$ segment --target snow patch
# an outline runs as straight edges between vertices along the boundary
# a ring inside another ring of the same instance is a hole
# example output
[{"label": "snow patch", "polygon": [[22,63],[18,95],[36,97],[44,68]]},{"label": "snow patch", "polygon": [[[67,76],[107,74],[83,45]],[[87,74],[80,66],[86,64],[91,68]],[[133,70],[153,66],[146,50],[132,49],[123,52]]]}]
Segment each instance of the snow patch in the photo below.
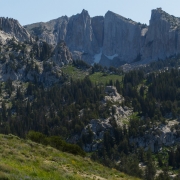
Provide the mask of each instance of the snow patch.
[{"label": "snow patch", "polygon": [[116,57],[118,57],[118,54],[113,54],[115,55],[110,56],[104,55],[110,60],[112,60]]},{"label": "snow patch", "polygon": [[102,47],[100,50],[100,53],[94,55],[94,63],[99,63],[101,59],[102,53]]}]

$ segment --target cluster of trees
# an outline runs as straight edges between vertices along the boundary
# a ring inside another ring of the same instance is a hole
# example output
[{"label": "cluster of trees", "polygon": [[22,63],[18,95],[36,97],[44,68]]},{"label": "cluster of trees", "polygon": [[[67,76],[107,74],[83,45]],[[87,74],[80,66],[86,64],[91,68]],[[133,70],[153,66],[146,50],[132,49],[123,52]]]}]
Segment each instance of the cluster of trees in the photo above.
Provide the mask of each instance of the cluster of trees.
[{"label": "cluster of trees", "polygon": [[33,141],[47,146],[48,145],[64,152],[66,152],[71,153],[75,155],[79,155],[84,157],[85,155],[85,153],[78,145],[72,144],[67,143],[58,136],[51,136],[47,137],[47,136],[39,132],[31,131],[29,131],[28,135],[27,133],[27,138]]},{"label": "cluster of trees", "polygon": [[92,67],[92,73],[98,72],[102,72],[106,74],[107,76],[109,73],[113,74],[111,73],[119,75],[123,75],[123,72],[121,68],[120,67],[118,68],[114,68],[116,67],[110,66],[109,68],[105,66],[106,67],[104,67],[99,64],[97,64],[95,63]]},{"label": "cluster of trees", "polygon": [[169,151],[169,155],[168,162],[169,166],[173,167],[174,169],[178,168],[179,170],[180,166],[180,146],[176,146],[178,147],[176,149],[172,149]]},{"label": "cluster of trees", "polygon": [[[108,131],[104,133],[103,143],[103,147],[96,152],[95,151],[92,155],[92,159],[96,160],[105,165],[110,167],[114,167],[133,176],[139,177],[143,177],[144,176],[143,172],[139,166],[139,162],[144,162],[147,166],[150,162],[151,164],[151,168],[154,167],[153,164],[152,157],[151,159],[151,163],[149,158],[148,158],[151,154],[150,152],[149,154],[143,150],[139,151],[135,146],[135,145],[130,144],[129,139],[130,137],[135,136],[139,136],[139,135],[143,136],[145,132],[149,127],[147,126],[142,126],[147,123],[146,122],[137,118],[131,118],[129,122],[129,126],[124,125],[123,127],[118,127],[115,123],[113,130],[113,132],[108,132]],[[119,160],[120,164],[116,165]],[[150,176],[148,175],[152,172],[149,172],[147,176]]]},{"label": "cluster of trees", "polygon": [[38,44],[37,42],[33,44],[32,52],[34,53],[35,58],[36,58],[42,61],[47,60],[49,57],[50,59],[50,57],[52,53],[52,48],[48,43],[41,41],[40,40]]},{"label": "cluster of trees", "polygon": [[[101,158],[101,162],[109,166],[113,166],[112,158],[117,161],[117,157],[123,157],[122,153],[129,157],[130,153],[132,155],[137,152],[136,146],[132,146],[129,142],[129,138],[132,137],[143,136],[146,131],[159,123],[165,123],[165,117],[168,115],[173,118],[179,118],[180,114],[179,106],[180,102],[179,99],[180,83],[180,70],[171,68],[173,69],[167,71],[163,71],[159,73],[155,73],[145,74],[144,70],[136,70],[125,74],[123,80],[123,85],[119,87],[118,91],[124,95],[125,99],[124,105],[131,106],[134,108],[134,111],[139,113],[139,115],[144,117],[142,120],[137,117],[131,119],[128,126],[116,129],[114,127],[114,134],[113,139],[111,134],[107,132],[104,137],[104,143],[103,148],[93,155],[93,159],[97,159]],[[168,154],[169,160],[166,164],[161,164],[162,168],[168,167],[179,168],[180,159],[179,158],[179,147],[176,151],[172,151]],[[147,160],[142,159],[142,155],[143,154],[139,155],[137,161],[136,161],[135,157],[133,162],[144,162],[149,170],[150,172],[146,171],[147,174],[153,174],[151,171],[155,168],[153,159]],[[141,171],[130,169],[131,165],[127,165],[129,168],[131,175],[141,177],[143,175],[138,173]],[[165,171],[161,173],[157,179],[161,179],[166,176],[165,180],[170,178]],[[148,179],[154,179],[155,172],[154,175],[153,176],[147,175]],[[162,158],[159,158],[159,162],[162,162]],[[177,125],[176,129],[180,128]],[[112,84],[116,86],[116,83]],[[124,164],[122,167],[125,168]],[[128,171],[125,172],[129,173]]]},{"label": "cluster of trees", "polygon": [[[19,87],[17,90],[16,97],[13,99],[11,108],[4,108],[1,113],[2,119],[2,124],[0,128],[1,132],[8,133],[12,133],[25,138],[25,134],[30,130],[40,131],[46,135],[60,135],[66,138],[76,133],[80,133],[86,124],[88,124],[91,119],[100,117],[105,118],[109,115],[109,107],[99,108],[100,102],[104,96],[104,88],[102,87],[100,88],[92,84],[89,78],[85,78],[84,80],[75,82],[71,80],[70,84],[64,84],[62,87],[58,85],[48,89],[34,84],[30,82],[25,92]],[[11,83],[7,81],[6,90],[11,92]],[[83,114],[84,115],[80,116],[80,110],[83,110]]]},{"label": "cluster of trees", "polygon": [[156,71],[157,72],[160,70],[171,69],[175,67],[179,67],[180,65],[180,60],[179,56],[175,57],[172,57],[165,60],[161,60],[155,61],[151,63],[144,68],[143,66],[143,68],[139,68],[139,69],[143,69],[143,71],[147,73],[154,72]]},{"label": "cluster of trees", "polygon": [[75,60],[74,62],[73,60],[73,65],[78,68],[85,69],[87,69],[91,67],[90,65],[85,62],[81,60]]}]

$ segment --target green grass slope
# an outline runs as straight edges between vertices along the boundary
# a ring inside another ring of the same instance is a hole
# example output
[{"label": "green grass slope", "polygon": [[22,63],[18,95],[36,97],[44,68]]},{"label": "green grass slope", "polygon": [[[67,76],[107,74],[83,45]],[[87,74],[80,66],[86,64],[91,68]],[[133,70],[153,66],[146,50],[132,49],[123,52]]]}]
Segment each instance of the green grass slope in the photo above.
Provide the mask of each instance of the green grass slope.
[{"label": "green grass slope", "polygon": [[80,180],[84,179],[105,180],[137,180],[137,178],[133,178],[119,172],[114,169],[110,169],[92,161],[88,157],[83,158],[79,156],[77,156],[59,151],[51,147],[47,147],[40,144],[35,143],[29,140],[24,140],[12,135],[0,135],[0,180],[17,180],[21,179],[32,180]]},{"label": "green grass slope", "polygon": [[111,79],[114,84],[117,81],[115,80],[119,80],[120,83],[122,80],[122,75],[108,74],[101,72],[96,72],[92,74],[89,74],[88,70],[85,70],[79,69],[72,65],[68,65],[63,67],[62,68],[63,73],[67,75],[74,80],[81,80],[85,78],[87,76],[89,76],[90,80],[94,83],[95,83],[99,85],[105,85],[107,82],[108,84]]},{"label": "green grass slope", "polygon": [[80,69],[77,68],[72,65],[68,65],[63,67],[62,68],[63,73],[68,75],[68,76],[74,80],[81,80],[85,78],[89,73]]},{"label": "green grass slope", "polygon": [[122,76],[118,75],[113,75],[115,74],[109,75],[111,74],[105,74],[101,72],[97,72],[89,76],[91,81],[94,83],[99,84],[105,85],[107,82],[108,84],[111,79],[115,84],[116,80],[119,80],[120,83],[122,80]]}]

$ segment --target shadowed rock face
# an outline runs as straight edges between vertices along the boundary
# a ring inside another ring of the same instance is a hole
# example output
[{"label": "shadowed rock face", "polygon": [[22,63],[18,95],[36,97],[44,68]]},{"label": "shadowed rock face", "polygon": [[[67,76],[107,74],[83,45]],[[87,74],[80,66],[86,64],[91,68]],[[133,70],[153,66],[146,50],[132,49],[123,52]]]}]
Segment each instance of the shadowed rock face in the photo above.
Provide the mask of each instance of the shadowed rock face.
[{"label": "shadowed rock face", "polygon": [[97,41],[99,47],[102,47],[103,46],[104,34],[104,17],[102,16],[98,16],[91,18],[92,27],[94,34],[95,37]]},{"label": "shadowed rock face", "polygon": [[0,29],[6,33],[7,33],[13,36],[17,39],[21,41],[29,41],[30,39],[30,35],[26,30],[25,28],[20,25],[18,21],[11,18],[7,18],[1,17],[0,20]]},{"label": "shadowed rock face", "polygon": [[180,19],[170,15],[158,8],[159,9],[152,10],[151,20],[149,26],[144,25],[123,17],[110,11],[106,13],[105,17],[101,16],[91,18],[86,10],[84,10],[80,13],[69,18],[66,16],[44,23],[38,23],[25,26],[28,31],[49,43],[56,45],[59,41],[64,40],[72,53],[73,59],[82,59],[89,63],[98,62],[102,65],[111,66],[118,66],[124,63],[136,62],[143,63],[159,59],[164,59],[171,56],[180,54]]}]

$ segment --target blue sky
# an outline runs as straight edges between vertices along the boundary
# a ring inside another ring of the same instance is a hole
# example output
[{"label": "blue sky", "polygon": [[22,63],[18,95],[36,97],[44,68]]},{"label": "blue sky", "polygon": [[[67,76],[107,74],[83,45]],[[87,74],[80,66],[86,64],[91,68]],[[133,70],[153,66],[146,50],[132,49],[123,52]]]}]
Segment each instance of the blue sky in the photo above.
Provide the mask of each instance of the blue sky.
[{"label": "blue sky", "polygon": [[180,0],[122,0],[0,0],[0,17],[10,17],[18,20],[23,25],[29,24],[42,21],[43,22],[60,17],[60,16],[65,15],[70,16],[79,13],[84,9],[88,10],[91,17],[98,15],[104,15],[109,10],[126,17],[134,20],[138,22],[145,23],[149,24],[150,14],[151,16],[151,10],[160,7],[167,12],[172,15],[180,17]]}]

